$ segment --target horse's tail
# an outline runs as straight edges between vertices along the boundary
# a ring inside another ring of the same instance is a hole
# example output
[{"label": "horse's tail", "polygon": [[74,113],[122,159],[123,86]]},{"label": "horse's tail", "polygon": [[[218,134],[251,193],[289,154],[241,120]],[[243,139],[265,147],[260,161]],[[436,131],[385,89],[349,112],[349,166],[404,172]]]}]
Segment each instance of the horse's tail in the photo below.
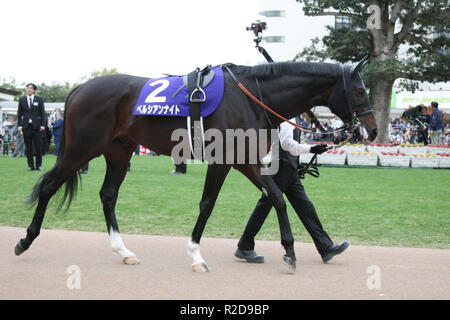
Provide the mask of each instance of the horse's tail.
[{"label": "horse's tail", "polygon": [[[53,168],[40,177],[34,186],[32,191],[28,198],[27,203],[32,207],[38,202],[42,187],[44,181],[51,178],[56,168],[60,163],[64,154],[65,150],[66,142],[66,133],[65,133],[67,113],[68,109],[68,102],[71,95],[81,86],[76,86],[68,95],[65,101],[65,106],[63,120],[63,124],[61,140],[56,162]],[[81,183],[81,177],[78,171],[66,180],[64,194],[58,205],[57,212],[61,210],[67,200],[67,205],[65,211],[67,211],[76,195],[77,194],[78,184],[79,180]]]}]

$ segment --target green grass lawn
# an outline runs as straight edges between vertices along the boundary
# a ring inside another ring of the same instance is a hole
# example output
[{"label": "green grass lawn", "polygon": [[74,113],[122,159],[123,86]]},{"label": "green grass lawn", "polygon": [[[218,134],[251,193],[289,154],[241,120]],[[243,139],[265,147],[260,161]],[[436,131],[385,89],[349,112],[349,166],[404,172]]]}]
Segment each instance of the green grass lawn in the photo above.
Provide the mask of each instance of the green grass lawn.
[{"label": "green grass lawn", "polygon": [[[369,244],[374,245],[449,248],[450,232],[450,170],[338,168],[325,167],[320,169],[322,175],[318,180],[308,176],[303,182],[310,198],[315,205],[325,229],[334,241],[348,240],[355,244]],[[174,168],[171,159],[163,156],[158,157],[138,156],[132,158],[132,168],[121,187],[116,211],[121,233],[157,234],[189,236],[194,226],[198,213],[198,205],[202,192],[206,165],[189,165],[187,175],[173,176],[167,173]],[[68,212],[56,213],[56,203],[51,204],[44,220],[43,228],[83,230],[107,232],[99,194],[105,171],[105,163],[103,157],[90,162],[89,175],[83,175],[82,188]],[[232,170],[225,182],[203,236],[235,238],[239,237],[260,195],[259,191],[239,172]],[[24,201],[41,172],[27,172],[26,158],[16,159],[0,156],[0,225],[22,227],[28,227],[34,211],[28,209]],[[257,238],[262,239],[279,240],[279,230],[275,212],[273,209]],[[296,241],[311,242],[310,238],[289,203],[288,212]],[[48,154],[43,161],[44,170],[50,169],[56,158]]]}]

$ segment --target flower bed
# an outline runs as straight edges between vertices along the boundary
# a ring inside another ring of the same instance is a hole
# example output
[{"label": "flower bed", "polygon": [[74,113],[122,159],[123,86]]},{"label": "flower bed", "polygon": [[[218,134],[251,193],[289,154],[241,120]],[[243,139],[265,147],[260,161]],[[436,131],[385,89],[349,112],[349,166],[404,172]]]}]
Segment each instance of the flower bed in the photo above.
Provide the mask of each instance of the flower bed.
[{"label": "flower bed", "polygon": [[436,154],[438,159],[439,159],[439,168],[450,168],[450,153],[443,153],[441,152]]},{"label": "flower bed", "polygon": [[410,165],[410,156],[405,153],[389,152],[380,152],[382,153],[378,155],[380,166],[384,166],[403,167],[409,167]]},{"label": "flower bed", "polygon": [[363,152],[351,152],[347,154],[347,161],[348,165],[358,165],[373,166],[377,166],[378,162],[378,157],[376,153],[372,152],[365,151]]},{"label": "flower bed", "polygon": [[432,154],[411,154],[411,167],[425,167],[438,168],[439,166],[439,159],[436,155]]},{"label": "flower bed", "polygon": [[403,145],[399,145],[398,152],[401,153],[405,153],[410,155],[413,154],[425,154],[428,152],[428,148],[422,144],[401,144]]},{"label": "flower bed", "polygon": [[[319,141],[312,141],[314,142],[310,142],[309,145],[316,145],[321,144],[330,145],[334,145],[334,143],[333,142]],[[304,144],[303,140],[302,142],[299,143]]]},{"label": "flower bed", "polygon": [[439,153],[446,153],[450,152],[450,145],[430,145],[430,144],[426,147],[428,147],[428,153],[436,154]]},{"label": "flower bed", "polygon": [[345,150],[329,150],[325,153],[321,153],[323,154],[318,155],[317,159],[319,164],[327,164],[340,165],[344,165],[346,161],[346,157],[347,157]]},{"label": "flower bed", "polygon": [[378,143],[376,144],[372,143],[367,147],[367,151],[372,152],[376,152],[374,153],[379,154],[382,152],[398,152],[398,147],[393,144],[388,144]]},{"label": "flower bed", "polygon": [[349,152],[362,152],[366,151],[366,146],[362,144],[352,144],[348,143],[346,144],[339,149],[342,150]]}]

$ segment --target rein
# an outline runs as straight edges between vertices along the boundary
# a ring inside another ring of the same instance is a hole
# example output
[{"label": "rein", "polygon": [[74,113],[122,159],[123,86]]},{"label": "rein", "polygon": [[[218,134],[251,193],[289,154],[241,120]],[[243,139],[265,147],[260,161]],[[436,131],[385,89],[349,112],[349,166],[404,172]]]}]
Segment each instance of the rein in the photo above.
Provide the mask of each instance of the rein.
[{"label": "rein", "polygon": [[[276,117],[290,124],[300,130],[304,132],[310,133],[314,133],[315,134],[316,132],[295,123],[284,117],[278,113],[273,110],[262,102],[257,98],[247,89],[245,87],[236,77],[234,74],[226,64],[225,67],[239,88],[250,98],[260,106],[272,114]],[[349,128],[348,124],[343,126],[337,129],[327,133],[328,134],[330,134],[340,132],[348,129]]]}]

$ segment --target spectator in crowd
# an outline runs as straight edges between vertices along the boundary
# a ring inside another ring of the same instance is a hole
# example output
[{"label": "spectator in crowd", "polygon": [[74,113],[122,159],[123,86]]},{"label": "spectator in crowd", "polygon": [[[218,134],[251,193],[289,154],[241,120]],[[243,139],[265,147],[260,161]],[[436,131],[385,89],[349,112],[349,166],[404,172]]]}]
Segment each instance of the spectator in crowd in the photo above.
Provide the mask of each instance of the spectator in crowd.
[{"label": "spectator in crowd", "polygon": [[450,144],[450,131],[446,132],[444,139],[444,144],[448,144],[446,145]]},{"label": "spectator in crowd", "polygon": [[16,122],[16,125],[13,127],[12,134],[16,143],[14,151],[11,157],[15,157],[19,156],[20,157],[24,157],[25,153],[25,149],[23,135],[18,129],[18,126]]},{"label": "spectator in crowd", "polygon": [[42,134],[42,154],[44,155],[49,153],[49,149],[51,141],[52,135],[50,128],[46,122],[45,127],[45,129]]},{"label": "spectator in crowd", "polygon": [[[46,119],[44,100],[35,94],[37,90],[37,86],[30,82],[26,87],[26,96],[19,99],[18,110],[18,125],[19,131],[23,132],[25,144],[25,151],[27,156],[28,166],[28,170],[37,170],[42,171],[41,164],[42,166],[42,133],[45,129]],[[36,151],[36,161],[34,164],[33,149],[33,143]]]},{"label": "spectator in crowd", "polygon": [[438,103],[436,102],[432,102],[431,104],[433,112],[432,113],[431,118],[430,129],[432,130],[431,137],[431,144],[432,144],[436,145],[441,144],[441,136],[443,128],[443,117],[442,113],[438,108]]},{"label": "spectator in crowd", "polygon": [[2,138],[3,150],[3,155],[8,155],[9,153],[10,146],[12,141],[11,136],[8,130],[5,130],[5,133]]},{"label": "spectator in crowd", "polygon": [[54,155],[57,155],[59,151],[60,141],[62,133],[63,123],[63,119],[61,114],[59,110],[55,112],[55,117],[52,124],[54,140],[55,144],[55,150]]},{"label": "spectator in crowd", "polygon": [[[424,139],[420,140],[419,138],[427,137],[430,141],[430,135],[429,129],[431,125],[432,117],[427,111],[427,107],[422,104],[413,108],[411,105],[409,109],[413,116],[409,120],[405,118],[398,118],[392,119],[389,125],[389,142],[395,144],[411,144],[424,142]],[[335,132],[332,136],[327,134],[340,127],[344,124],[335,116],[325,122],[321,122],[326,131],[321,133],[312,122],[311,124],[300,115],[299,120],[302,126],[312,131],[312,133],[302,131],[301,135],[301,139],[307,143],[314,141],[332,141],[336,144],[346,139],[347,137],[345,131]],[[416,123],[411,119],[418,118],[425,126],[423,129],[423,135],[414,134]],[[448,144],[449,142],[447,136],[450,132],[450,123],[442,131],[444,131],[443,140],[436,144],[443,143]],[[352,143],[357,141],[349,141]]]},{"label": "spectator in crowd", "polygon": [[3,148],[3,143],[4,135],[0,129],[0,150],[4,149]]},{"label": "spectator in crowd", "polygon": [[53,123],[54,123],[56,119],[56,115],[58,112],[61,116],[61,118],[63,114],[60,108],[57,108],[49,115],[48,120],[48,126],[49,128],[53,128]]},{"label": "spectator in crowd", "polygon": [[3,121],[2,127],[3,125],[3,130],[6,130],[11,131],[12,127],[14,126],[9,117],[6,117],[5,121]]}]

